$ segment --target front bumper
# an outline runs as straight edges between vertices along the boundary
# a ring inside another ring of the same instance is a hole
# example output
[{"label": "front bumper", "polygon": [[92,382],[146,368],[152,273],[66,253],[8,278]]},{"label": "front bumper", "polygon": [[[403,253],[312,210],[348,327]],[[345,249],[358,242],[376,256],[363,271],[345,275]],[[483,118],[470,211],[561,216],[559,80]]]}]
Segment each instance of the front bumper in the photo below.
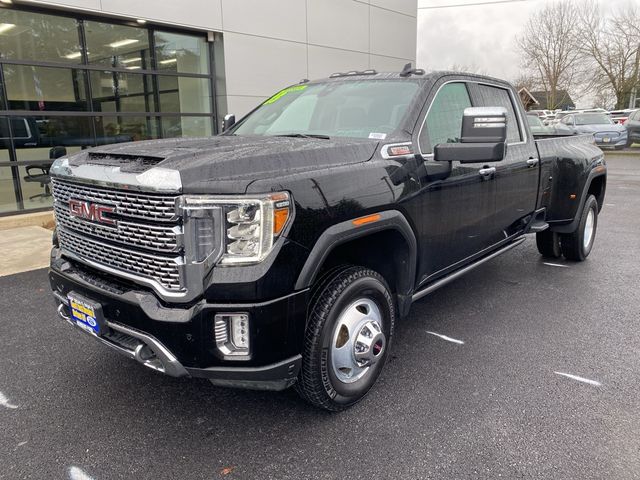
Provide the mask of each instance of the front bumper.
[{"label": "front bumper", "polygon": [[[250,304],[210,304],[202,300],[194,304],[168,306],[160,303],[152,293],[144,290],[118,290],[118,285],[98,276],[88,277],[80,265],[75,265],[63,259],[53,259],[49,275],[60,317],[73,326],[103,344],[151,369],[176,377],[188,376],[206,378],[219,385],[271,390],[282,390],[295,383],[301,364],[301,343],[306,309],[307,291],[303,291],[281,298],[266,302]],[[233,312],[246,311],[251,317],[251,355],[248,360],[242,361],[225,358],[215,345],[213,321],[215,313]],[[67,295],[71,292],[84,296],[101,304],[105,319],[105,333],[99,336],[78,327],[69,316]]]}]

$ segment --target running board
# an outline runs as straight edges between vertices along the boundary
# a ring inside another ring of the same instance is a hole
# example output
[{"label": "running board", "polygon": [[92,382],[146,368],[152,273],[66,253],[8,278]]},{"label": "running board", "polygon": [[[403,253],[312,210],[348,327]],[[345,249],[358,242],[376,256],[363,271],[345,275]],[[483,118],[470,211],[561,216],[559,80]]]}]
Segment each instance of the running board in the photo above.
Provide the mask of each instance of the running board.
[{"label": "running board", "polygon": [[415,301],[431,293],[441,287],[453,281],[479,266],[500,255],[514,248],[524,242],[525,237],[520,237],[520,238],[496,251],[489,255],[478,260],[474,263],[454,272],[430,285],[422,290],[420,290],[412,295],[412,301]]}]

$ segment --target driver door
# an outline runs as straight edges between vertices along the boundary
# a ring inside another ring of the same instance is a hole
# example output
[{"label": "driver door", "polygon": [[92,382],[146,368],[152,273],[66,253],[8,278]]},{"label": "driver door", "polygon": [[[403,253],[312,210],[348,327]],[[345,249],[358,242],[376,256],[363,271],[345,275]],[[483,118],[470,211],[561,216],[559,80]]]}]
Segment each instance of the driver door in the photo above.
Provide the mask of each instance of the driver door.
[{"label": "driver door", "polygon": [[451,173],[443,179],[442,170],[449,167],[448,162],[434,162],[433,155],[435,144],[459,142],[464,109],[473,106],[467,83],[462,80],[441,84],[428,101],[417,140],[424,159],[424,171],[420,179],[421,184],[420,191],[414,200],[414,214],[419,237],[419,253],[418,278],[419,284],[433,280],[469,262],[473,256],[497,243],[503,238],[500,231],[496,231],[495,219],[497,190],[493,176],[483,175],[481,171],[490,165],[476,164],[462,164],[457,161],[451,162]]}]

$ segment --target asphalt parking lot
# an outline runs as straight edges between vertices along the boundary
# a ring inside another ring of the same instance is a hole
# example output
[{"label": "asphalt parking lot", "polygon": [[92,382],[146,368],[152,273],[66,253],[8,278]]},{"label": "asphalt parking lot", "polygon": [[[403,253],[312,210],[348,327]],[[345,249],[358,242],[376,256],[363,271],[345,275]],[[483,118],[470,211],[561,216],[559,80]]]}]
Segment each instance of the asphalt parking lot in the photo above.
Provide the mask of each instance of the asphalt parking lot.
[{"label": "asphalt parking lot", "polygon": [[606,205],[599,219],[596,243],[587,263],[544,262],[537,253],[533,239],[415,304],[409,318],[398,325],[391,359],[371,395],[347,412],[331,414],[316,410],[299,400],[293,391],[270,393],[217,388],[202,380],[174,379],[155,373],[95,343],[59,320],[42,270],[0,278],[0,479],[211,479],[500,478],[617,479],[640,478],[640,156],[610,156]]}]

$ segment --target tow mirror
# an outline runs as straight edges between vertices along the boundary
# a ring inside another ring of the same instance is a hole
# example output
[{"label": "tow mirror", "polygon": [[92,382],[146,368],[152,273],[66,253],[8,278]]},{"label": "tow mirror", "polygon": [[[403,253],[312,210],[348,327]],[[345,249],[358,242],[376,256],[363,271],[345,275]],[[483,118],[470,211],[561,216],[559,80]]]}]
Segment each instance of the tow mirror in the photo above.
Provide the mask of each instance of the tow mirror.
[{"label": "tow mirror", "polygon": [[232,127],[236,122],[235,114],[228,114],[224,116],[222,128],[223,131],[226,131]]},{"label": "tow mirror", "polygon": [[471,107],[464,110],[460,143],[448,143],[436,145],[434,149],[434,161],[458,161],[462,163],[477,163],[494,162],[503,160],[506,154],[507,126],[507,110],[502,107]]}]

